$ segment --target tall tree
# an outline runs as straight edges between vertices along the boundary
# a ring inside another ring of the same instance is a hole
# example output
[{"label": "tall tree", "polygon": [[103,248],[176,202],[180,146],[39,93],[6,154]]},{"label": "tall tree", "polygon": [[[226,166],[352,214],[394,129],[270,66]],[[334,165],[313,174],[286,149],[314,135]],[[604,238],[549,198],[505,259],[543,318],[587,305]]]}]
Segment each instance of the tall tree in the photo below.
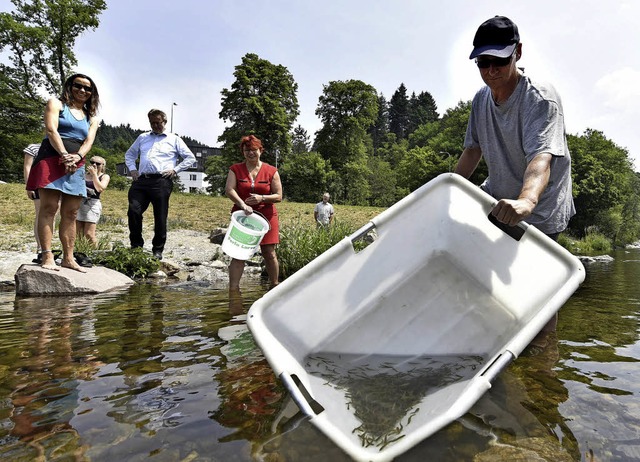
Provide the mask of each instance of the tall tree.
[{"label": "tall tree", "polygon": [[[577,213],[570,223],[571,229],[577,234],[581,236],[587,232],[589,226],[594,225],[598,226],[600,221],[609,219],[603,211],[611,211],[623,206],[632,188],[632,179],[635,175],[632,169],[627,150],[619,147],[612,141],[606,138],[602,132],[588,128],[581,137],[571,135],[567,137],[572,158],[572,168],[573,192]],[[613,238],[615,233],[606,232],[607,236]]]},{"label": "tall tree", "polygon": [[73,48],[77,38],[87,30],[95,30],[99,24],[98,16],[106,9],[106,0],[11,0],[16,9],[9,13],[0,13],[0,46],[3,51],[8,51],[11,64],[10,76],[21,84],[22,91],[27,93],[32,98],[37,99],[41,87],[49,94],[58,95],[64,81],[77,62]]},{"label": "tall tree", "polygon": [[249,53],[242,58],[242,63],[235,68],[235,80],[230,89],[222,89],[222,109],[219,115],[223,120],[231,122],[231,126],[227,127],[218,139],[222,144],[223,155],[230,163],[239,159],[239,144],[242,136],[253,134],[262,140],[265,149],[264,160],[275,165],[276,151],[283,158],[292,151],[291,134],[294,122],[299,114],[297,95],[298,86],[290,72],[283,65],[275,65],[255,54]]},{"label": "tall tree", "polygon": [[320,118],[323,124],[322,128],[316,133],[315,148],[325,159],[330,161],[333,168],[341,174],[344,166],[349,162],[366,158],[366,148],[370,140],[367,135],[367,131],[375,121],[378,113],[378,98],[375,88],[359,80],[349,80],[347,81],[333,81],[323,87],[323,93],[320,97],[316,113]]},{"label": "tall tree", "polygon": [[377,155],[378,148],[384,143],[389,132],[389,109],[387,100],[381,92],[378,97],[378,114],[375,123],[370,127],[369,132],[372,138],[374,155]]},{"label": "tall tree", "polygon": [[310,139],[307,131],[300,124],[293,130],[292,141],[292,148],[293,154],[300,154],[309,152],[311,146]]},{"label": "tall tree", "polygon": [[398,140],[406,138],[409,133],[409,100],[407,94],[407,89],[402,82],[398,89],[394,93],[389,103],[389,128],[391,132],[395,134]]},{"label": "tall tree", "polygon": [[[452,171],[462,151],[471,107],[471,101],[464,102],[460,101],[456,107],[447,110],[441,119],[421,125],[409,136],[409,147],[429,147],[432,152],[441,158],[442,172]],[[485,161],[482,159],[470,179],[473,183],[480,184],[485,179],[488,173]]]},{"label": "tall tree", "polygon": [[429,92],[422,92],[416,96],[414,91],[409,101],[409,119],[408,134],[413,133],[417,128],[426,123],[437,121],[439,117],[437,110],[437,106],[433,97]]},{"label": "tall tree", "polygon": [[0,65],[0,180],[8,182],[17,182],[22,180],[23,150],[29,143],[37,142],[43,138],[43,102],[37,102],[27,97],[15,86],[15,82],[9,78]]},{"label": "tall tree", "polygon": [[330,163],[324,159],[316,152],[305,152],[292,155],[284,165],[279,169],[283,184],[287,186],[284,191],[287,199],[293,201],[315,203],[328,188],[329,183],[335,174],[331,169]]},{"label": "tall tree", "polygon": [[0,65],[0,178],[11,181],[22,178],[22,149],[29,143],[42,139],[44,98],[41,92],[51,95],[59,95],[63,82],[77,63],[73,48],[77,39],[86,31],[96,29],[99,24],[98,16],[107,8],[105,0],[11,0],[15,7],[13,11],[0,13],[0,50],[7,58],[7,62]]}]

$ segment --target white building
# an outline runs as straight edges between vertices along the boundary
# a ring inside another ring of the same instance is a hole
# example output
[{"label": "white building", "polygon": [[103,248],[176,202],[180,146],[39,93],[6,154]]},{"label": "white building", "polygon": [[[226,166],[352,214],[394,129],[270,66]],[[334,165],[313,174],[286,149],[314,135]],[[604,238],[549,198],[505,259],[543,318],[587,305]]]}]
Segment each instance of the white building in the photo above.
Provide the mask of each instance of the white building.
[{"label": "white building", "polygon": [[[208,194],[207,189],[210,185],[205,179],[205,171],[206,161],[208,157],[221,154],[221,150],[217,148],[202,146],[187,146],[194,154],[196,158],[196,163],[189,169],[178,174],[180,181],[184,188],[184,192],[189,193],[199,193]],[[116,165],[116,169],[119,174],[125,176],[129,176],[129,172],[124,162]]]},{"label": "white building", "polygon": [[207,188],[209,184],[205,179],[205,173],[200,171],[187,170],[179,173],[178,175],[181,183],[184,187],[184,192],[193,193],[200,193],[207,194]]}]

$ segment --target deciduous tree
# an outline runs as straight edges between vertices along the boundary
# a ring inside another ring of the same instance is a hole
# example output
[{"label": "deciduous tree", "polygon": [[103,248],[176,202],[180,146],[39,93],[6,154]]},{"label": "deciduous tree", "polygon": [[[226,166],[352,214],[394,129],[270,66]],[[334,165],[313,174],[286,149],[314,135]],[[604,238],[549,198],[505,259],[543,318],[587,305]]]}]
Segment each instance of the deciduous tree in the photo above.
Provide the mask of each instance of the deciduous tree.
[{"label": "deciduous tree", "polygon": [[262,140],[265,150],[262,160],[275,165],[276,150],[283,158],[292,151],[291,134],[294,122],[299,114],[297,95],[298,86],[292,75],[285,66],[273,64],[255,54],[249,53],[242,58],[242,63],[235,68],[234,75],[235,79],[230,89],[226,88],[222,90],[222,109],[219,115],[224,121],[232,123],[217,140],[222,142],[223,154],[229,163],[241,160],[239,149],[240,139],[246,135],[253,134]]},{"label": "deciduous tree", "polygon": [[323,87],[323,93],[320,97],[316,113],[320,118],[323,124],[316,137],[315,148],[325,159],[329,160],[336,171],[341,175],[344,166],[349,162],[363,160],[367,155],[366,148],[371,142],[366,133],[376,120],[378,113],[378,98],[375,88],[359,80],[350,80],[346,81],[333,81]]}]

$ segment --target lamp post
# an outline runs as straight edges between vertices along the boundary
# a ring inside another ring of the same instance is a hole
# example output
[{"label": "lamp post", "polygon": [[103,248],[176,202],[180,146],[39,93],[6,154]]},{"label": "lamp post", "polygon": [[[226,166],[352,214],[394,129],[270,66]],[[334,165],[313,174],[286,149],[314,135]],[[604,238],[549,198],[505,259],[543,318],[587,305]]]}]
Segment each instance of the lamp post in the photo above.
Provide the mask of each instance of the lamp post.
[{"label": "lamp post", "polygon": [[449,162],[451,154],[448,152],[444,151],[440,151],[439,154],[446,154],[447,156],[446,160],[448,165],[448,169],[450,173],[452,170],[451,165],[449,165]]},{"label": "lamp post", "polygon": [[173,107],[178,105],[174,102],[171,107],[171,119],[170,132],[173,133]]}]

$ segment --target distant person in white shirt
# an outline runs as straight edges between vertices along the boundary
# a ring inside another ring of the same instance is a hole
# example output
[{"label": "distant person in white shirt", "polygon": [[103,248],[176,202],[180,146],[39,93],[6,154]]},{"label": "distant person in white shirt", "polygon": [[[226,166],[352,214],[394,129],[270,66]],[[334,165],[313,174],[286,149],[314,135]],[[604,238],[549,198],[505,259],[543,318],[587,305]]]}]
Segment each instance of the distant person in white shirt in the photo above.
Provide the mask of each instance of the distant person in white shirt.
[{"label": "distant person in white shirt", "polygon": [[328,226],[332,223],[334,212],[333,206],[329,202],[330,198],[330,194],[327,192],[325,192],[322,197],[322,201],[315,205],[314,214],[314,218],[318,226]]},{"label": "distant person in white shirt", "polygon": [[[147,113],[152,130],[139,135],[125,155],[126,165],[130,172],[133,182],[128,194],[129,207],[128,212],[128,220],[131,248],[143,247],[144,241],[142,234],[143,213],[147,210],[149,204],[153,204],[154,222],[154,236],[152,242],[152,251],[155,258],[161,261],[167,234],[167,221],[169,205],[169,200],[173,187],[173,179],[179,172],[189,169],[196,161],[195,156],[180,137],[172,133],[165,133],[167,118],[165,113],[158,109],[152,109]],[[139,158],[139,167],[135,164]]]}]

